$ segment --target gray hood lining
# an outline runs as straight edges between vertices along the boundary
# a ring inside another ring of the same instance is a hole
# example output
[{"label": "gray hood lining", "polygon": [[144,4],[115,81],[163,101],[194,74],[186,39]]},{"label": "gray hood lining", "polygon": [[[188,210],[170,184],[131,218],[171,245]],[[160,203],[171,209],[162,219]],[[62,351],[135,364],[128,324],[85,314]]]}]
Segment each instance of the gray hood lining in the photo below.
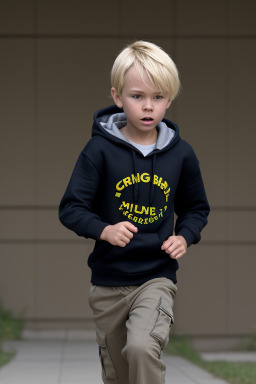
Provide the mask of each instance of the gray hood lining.
[{"label": "gray hood lining", "polygon": [[[131,141],[124,136],[120,130],[121,128],[125,126],[127,122],[126,118],[125,113],[118,113],[111,115],[106,115],[102,117],[102,121],[100,123],[107,132],[129,144],[133,145]],[[175,131],[167,126],[164,122],[160,122],[157,127],[158,132],[158,136],[156,145],[155,149],[161,150],[171,143],[175,135]]]}]

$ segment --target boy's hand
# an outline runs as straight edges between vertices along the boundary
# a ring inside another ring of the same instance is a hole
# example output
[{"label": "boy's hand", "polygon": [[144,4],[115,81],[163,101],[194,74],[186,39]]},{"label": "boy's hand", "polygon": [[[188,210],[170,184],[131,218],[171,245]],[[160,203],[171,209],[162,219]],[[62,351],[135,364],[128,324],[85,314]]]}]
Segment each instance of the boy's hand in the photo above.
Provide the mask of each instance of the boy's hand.
[{"label": "boy's hand", "polygon": [[100,239],[106,241],[115,246],[124,247],[128,244],[133,237],[133,233],[135,233],[139,230],[134,225],[127,221],[123,221],[125,222],[120,222],[114,225],[109,225],[105,227],[101,234]]},{"label": "boy's hand", "polygon": [[163,250],[168,254],[169,254],[171,258],[176,259],[178,259],[182,257],[186,253],[187,249],[187,243],[184,237],[182,236],[170,236],[167,240],[163,242],[163,244],[161,248]]}]

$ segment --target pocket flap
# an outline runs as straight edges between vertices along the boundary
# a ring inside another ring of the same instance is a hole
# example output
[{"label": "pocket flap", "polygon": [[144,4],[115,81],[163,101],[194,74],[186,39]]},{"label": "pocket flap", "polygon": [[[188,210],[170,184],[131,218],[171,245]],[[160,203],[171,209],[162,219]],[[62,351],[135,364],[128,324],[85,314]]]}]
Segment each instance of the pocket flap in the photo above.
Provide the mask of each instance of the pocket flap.
[{"label": "pocket flap", "polygon": [[98,329],[96,329],[96,338],[98,345],[102,347],[106,347],[106,337],[105,333],[101,331]]},{"label": "pocket flap", "polygon": [[172,309],[172,303],[167,299],[163,297],[161,297],[161,298],[158,305],[158,309],[162,311],[168,316],[170,317],[172,323],[174,322],[174,318],[173,313],[169,310]]},{"label": "pocket flap", "polygon": [[114,365],[112,361],[111,356],[107,347],[106,338],[106,334],[97,328],[96,331],[96,339],[99,346],[99,354],[101,362],[103,375],[104,376],[109,379],[115,379],[118,377],[117,376]]},{"label": "pocket flap", "polygon": [[158,311],[158,315],[154,326],[150,334],[153,337],[160,343],[161,349],[165,348],[169,340],[169,336],[170,328],[171,324],[173,324],[174,320],[172,309],[172,304],[171,300],[169,300],[163,297],[161,297],[157,306],[156,309]]}]

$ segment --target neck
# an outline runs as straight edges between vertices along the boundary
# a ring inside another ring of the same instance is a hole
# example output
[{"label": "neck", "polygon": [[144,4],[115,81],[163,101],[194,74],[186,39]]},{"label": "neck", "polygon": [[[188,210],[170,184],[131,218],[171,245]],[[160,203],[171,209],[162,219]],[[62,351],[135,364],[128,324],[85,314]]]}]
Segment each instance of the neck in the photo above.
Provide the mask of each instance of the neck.
[{"label": "neck", "polygon": [[145,145],[149,145],[154,144],[157,140],[158,133],[157,132],[156,127],[153,131],[147,132],[133,132],[126,124],[121,130],[121,131],[127,139],[128,139],[138,144]]}]

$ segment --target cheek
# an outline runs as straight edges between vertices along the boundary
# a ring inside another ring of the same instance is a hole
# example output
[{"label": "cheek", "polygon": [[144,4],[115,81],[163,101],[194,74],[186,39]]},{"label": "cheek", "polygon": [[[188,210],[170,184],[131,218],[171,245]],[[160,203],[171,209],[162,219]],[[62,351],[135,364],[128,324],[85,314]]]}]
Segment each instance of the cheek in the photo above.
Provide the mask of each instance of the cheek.
[{"label": "cheek", "polygon": [[156,114],[160,117],[165,115],[166,109],[164,107],[160,106],[159,107],[155,109]]},{"label": "cheek", "polygon": [[159,114],[162,114],[164,117],[168,109],[168,104],[165,104],[164,107],[163,105],[159,111]]},{"label": "cheek", "polygon": [[126,104],[123,108],[127,116],[131,117],[135,114],[133,113],[136,113],[136,107],[133,105],[128,104],[128,105]]}]

